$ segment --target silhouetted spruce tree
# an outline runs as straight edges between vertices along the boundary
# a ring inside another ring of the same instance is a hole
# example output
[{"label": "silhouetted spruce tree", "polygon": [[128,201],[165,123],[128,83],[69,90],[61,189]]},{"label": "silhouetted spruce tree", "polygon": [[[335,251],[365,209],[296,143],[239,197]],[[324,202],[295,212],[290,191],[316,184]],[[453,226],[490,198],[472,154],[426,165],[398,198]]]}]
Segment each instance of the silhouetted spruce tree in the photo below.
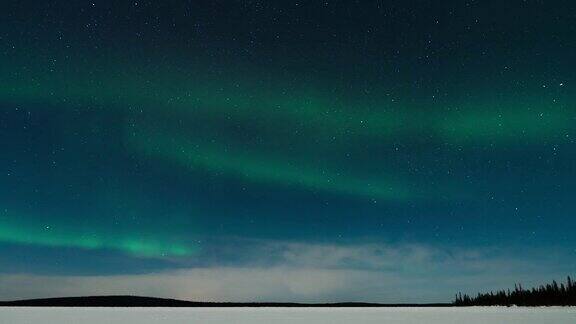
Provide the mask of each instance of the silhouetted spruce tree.
[{"label": "silhouetted spruce tree", "polygon": [[542,285],[526,290],[519,284],[515,284],[514,290],[510,292],[510,289],[487,293],[478,293],[476,297],[471,297],[466,294],[458,293],[452,303],[457,306],[510,306],[514,305],[523,306],[551,306],[555,305],[564,306],[576,306],[576,283],[568,276],[566,284],[562,283],[559,285],[555,280],[550,284]]}]

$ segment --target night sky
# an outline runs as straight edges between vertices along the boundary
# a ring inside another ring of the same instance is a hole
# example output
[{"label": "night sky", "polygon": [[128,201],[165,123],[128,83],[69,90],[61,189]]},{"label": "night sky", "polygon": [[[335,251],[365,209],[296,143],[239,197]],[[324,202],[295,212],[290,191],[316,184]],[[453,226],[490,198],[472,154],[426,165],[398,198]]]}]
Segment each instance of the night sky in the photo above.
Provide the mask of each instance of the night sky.
[{"label": "night sky", "polygon": [[212,301],[335,301],[424,302],[450,301],[456,291],[473,292],[508,287],[519,281],[528,286],[573,274],[576,264],[576,4],[573,0],[447,1],[404,0],[376,1],[58,1],[4,0],[0,4],[0,299],[107,294],[130,294]]}]

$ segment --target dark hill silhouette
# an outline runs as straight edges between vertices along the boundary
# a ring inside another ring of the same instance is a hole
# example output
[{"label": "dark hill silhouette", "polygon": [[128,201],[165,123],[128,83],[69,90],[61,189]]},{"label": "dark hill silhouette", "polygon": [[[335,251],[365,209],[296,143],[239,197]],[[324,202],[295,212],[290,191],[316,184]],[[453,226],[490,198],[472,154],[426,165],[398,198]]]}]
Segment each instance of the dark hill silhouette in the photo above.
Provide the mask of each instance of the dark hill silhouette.
[{"label": "dark hill silhouette", "polygon": [[35,299],[11,301],[0,302],[0,306],[21,306],[60,307],[399,307],[403,306],[434,307],[443,307],[452,306],[452,304],[445,303],[431,304],[389,304],[367,303],[354,302],[336,303],[318,303],[314,304],[298,303],[278,303],[274,302],[256,303],[232,303],[210,302],[199,302],[149,297],[131,296],[88,296],[84,297],[67,297],[57,298]]},{"label": "dark hill silhouette", "polygon": [[0,306],[51,306],[74,307],[182,307],[199,306],[201,303],[171,299],[158,298],[134,296],[86,296],[82,297],[66,297],[56,298],[34,299],[0,302]]}]

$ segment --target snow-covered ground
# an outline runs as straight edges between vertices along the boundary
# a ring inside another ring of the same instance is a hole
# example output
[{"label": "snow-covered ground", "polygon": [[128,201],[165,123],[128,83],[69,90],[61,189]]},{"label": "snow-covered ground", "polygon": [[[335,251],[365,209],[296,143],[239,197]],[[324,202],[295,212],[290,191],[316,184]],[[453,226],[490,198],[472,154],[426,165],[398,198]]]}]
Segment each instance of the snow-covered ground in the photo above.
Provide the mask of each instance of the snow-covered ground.
[{"label": "snow-covered ground", "polygon": [[46,324],[76,323],[83,324],[107,324],[118,323],[122,324],[191,323],[209,324],[214,323],[248,323],[252,324],[293,323],[335,324],[410,323],[445,324],[449,323],[482,324],[488,323],[493,324],[503,323],[507,324],[576,323],[576,307],[547,307],[541,308],[497,307],[437,308],[244,308],[43,308],[9,307],[0,309],[0,323],[7,324],[41,323]]}]

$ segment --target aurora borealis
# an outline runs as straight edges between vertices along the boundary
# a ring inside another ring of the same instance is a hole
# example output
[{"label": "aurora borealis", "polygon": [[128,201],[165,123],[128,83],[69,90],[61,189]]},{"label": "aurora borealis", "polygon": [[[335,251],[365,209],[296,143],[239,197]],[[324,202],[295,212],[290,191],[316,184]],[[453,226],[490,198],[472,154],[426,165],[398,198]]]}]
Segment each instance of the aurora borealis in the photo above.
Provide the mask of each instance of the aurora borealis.
[{"label": "aurora borealis", "polygon": [[[239,301],[368,301],[413,302],[449,300],[456,289],[487,290],[516,280],[543,281],[569,275],[576,264],[574,225],[576,181],[576,43],[575,4],[569,1],[392,1],[349,2],[217,1],[116,2],[112,1],[4,1],[0,6],[0,149],[0,299],[25,298],[64,294],[128,293],[192,299]],[[47,291],[27,282],[45,281],[57,287],[68,279],[79,283],[64,290]],[[135,284],[116,285],[119,279]]]}]

